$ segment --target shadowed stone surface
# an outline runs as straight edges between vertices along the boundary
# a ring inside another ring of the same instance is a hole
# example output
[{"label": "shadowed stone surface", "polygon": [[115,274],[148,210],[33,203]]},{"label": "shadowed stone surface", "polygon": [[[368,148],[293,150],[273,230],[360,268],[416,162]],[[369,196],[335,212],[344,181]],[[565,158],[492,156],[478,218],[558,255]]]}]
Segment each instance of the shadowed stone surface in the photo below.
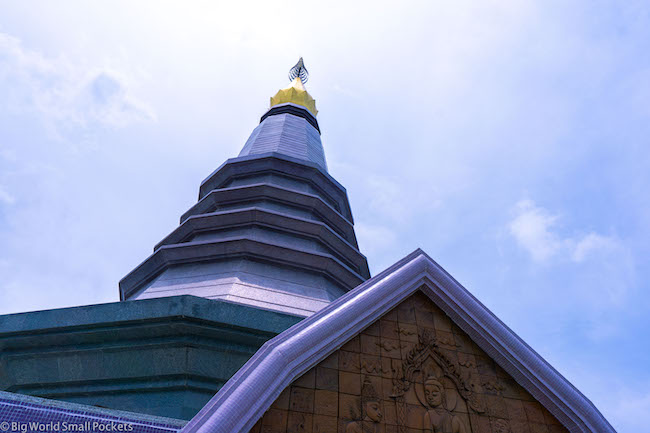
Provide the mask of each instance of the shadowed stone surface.
[{"label": "shadowed stone surface", "polygon": [[103,304],[0,316],[0,390],[36,396],[181,419],[190,419],[218,390],[266,341],[299,321],[299,317],[254,308],[247,306],[189,296],[176,296],[139,301]]}]

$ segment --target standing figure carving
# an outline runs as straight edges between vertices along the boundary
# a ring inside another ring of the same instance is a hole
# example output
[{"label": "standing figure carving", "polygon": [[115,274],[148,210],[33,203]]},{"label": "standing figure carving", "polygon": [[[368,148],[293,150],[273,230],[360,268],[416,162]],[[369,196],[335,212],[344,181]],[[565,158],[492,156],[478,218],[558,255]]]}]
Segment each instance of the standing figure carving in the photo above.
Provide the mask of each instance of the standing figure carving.
[{"label": "standing figure carving", "polygon": [[428,377],[424,384],[424,390],[425,398],[429,408],[425,414],[423,422],[424,431],[428,433],[467,433],[468,431],[460,418],[454,415],[447,409],[446,401],[446,394],[443,384],[434,377]]},{"label": "standing figure carving", "polygon": [[378,433],[380,430],[380,423],[383,416],[381,410],[380,398],[367,376],[366,375],[361,391],[361,420],[353,421],[347,424],[345,431],[345,433]]}]

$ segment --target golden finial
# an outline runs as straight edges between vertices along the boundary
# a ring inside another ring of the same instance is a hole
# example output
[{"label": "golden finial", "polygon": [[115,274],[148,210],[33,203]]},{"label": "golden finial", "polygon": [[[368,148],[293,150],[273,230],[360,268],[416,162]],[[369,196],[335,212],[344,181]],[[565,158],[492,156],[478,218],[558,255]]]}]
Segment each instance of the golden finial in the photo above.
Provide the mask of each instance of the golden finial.
[{"label": "golden finial", "polygon": [[272,107],[280,104],[291,103],[305,107],[315,116],[317,112],[314,98],[308,93],[304,86],[308,79],[308,72],[301,57],[296,65],[289,70],[289,78],[291,82],[288,87],[285,88],[278,91],[275,96],[271,97],[270,106]]}]

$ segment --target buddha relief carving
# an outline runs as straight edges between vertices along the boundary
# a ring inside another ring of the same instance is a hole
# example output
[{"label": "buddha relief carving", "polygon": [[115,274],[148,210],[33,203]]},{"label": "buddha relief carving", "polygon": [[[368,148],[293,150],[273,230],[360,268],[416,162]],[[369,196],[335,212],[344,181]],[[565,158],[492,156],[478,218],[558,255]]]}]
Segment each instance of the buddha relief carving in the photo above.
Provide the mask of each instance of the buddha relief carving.
[{"label": "buddha relief carving", "polygon": [[[438,347],[438,343],[433,335],[425,331],[419,335],[419,343],[408,352],[403,360],[401,372],[394,372],[393,381],[393,392],[391,396],[396,404],[399,433],[406,432],[408,428],[417,428],[429,433],[472,433],[471,427],[458,411],[462,406],[462,412],[483,413],[484,409],[480,398],[466,381],[457,362],[453,361]],[[413,420],[414,409],[419,414],[420,418]]]},{"label": "buddha relief carving", "polygon": [[353,421],[347,424],[345,431],[345,433],[376,433],[380,432],[380,426],[383,416],[381,408],[380,398],[367,376],[365,376],[361,391],[361,411],[360,420]]},{"label": "buddha relief carving", "polygon": [[428,433],[467,433],[468,431],[462,420],[451,413],[447,406],[445,389],[443,384],[434,377],[430,377],[425,380],[423,388],[426,401],[428,408],[424,416],[423,423],[424,431]]}]

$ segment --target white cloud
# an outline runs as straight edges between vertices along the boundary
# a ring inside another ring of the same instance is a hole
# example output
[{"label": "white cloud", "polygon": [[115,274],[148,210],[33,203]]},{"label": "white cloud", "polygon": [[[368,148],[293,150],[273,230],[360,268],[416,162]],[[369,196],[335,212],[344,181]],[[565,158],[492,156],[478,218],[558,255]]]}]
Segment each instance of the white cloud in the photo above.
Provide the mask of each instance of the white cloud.
[{"label": "white cloud", "polygon": [[581,239],[574,243],[571,256],[572,260],[579,263],[584,261],[589,258],[589,257],[604,251],[613,251],[620,248],[620,243],[615,238],[603,236],[592,232],[585,236]]},{"label": "white cloud", "polygon": [[151,108],[128,93],[124,80],[113,72],[104,70],[92,74],[82,90],[78,93],[74,106],[77,112],[85,113],[93,120],[113,126],[124,126],[130,123],[146,120],[154,120],[155,116]]},{"label": "white cloud", "polygon": [[16,153],[13,149],[0,148],[0,159],[9,162],[16,162],[17,158]]},{"label": "white cloud", "polygon": [[[635,286],[635,260],[629,248],[617,236],[607,236],[593,232],[583,235],[562,235],[560,228],[560,216],[538,206],[531,200],[522,200],[515,205],[515,215],[508,225],[509,231],[519,246],[528,252],[533,261],[538,264],[551,265],[565,274],[565,284],[561,289],[565,302],[571,297],[572,303],[591,306],[594,312],[603,312],[612,308],[625,306],[630,297],[631,291]],[[589,327],[589,336],[594,339],[606,338],[618,332],[618,325],[610,322],[602,322],[602,317],[596,316]]]},{"label": "white cloud", "polygon": [[38,52],[25,49],[18,39],[4,33],[0,33],[0,87],[6,92],[6,97],[0,103],[5,105],[5,109],[14,112],[37,112],[47,124],[53,124],[58,132],[74,127],[88,127],[94,124],[105,126],[123,126],[136,122],[156,119],[153,110],[145,103],[137,99],[129,90],[128,80],[123,74],[109,68],[99,67],[85,67],[62,58],[49,58]]},{"label": "white cloud", "polygon": [[14,203],[15,203],[15,197],[8,192],[1,184],[0,187],[0,203],[4,203],[10,205]]},{"label": "white cloud", "polygon": [[515,238],[519,245],[528,251],[533,259],[538,262],[542,262],[547,260],[558,252],[562,247],[562,241],[551,230],[557,221],[558,216],[549,214],[545,209],[537,207],[533,201],[529,200],[522,200],[516,204],[516,215],[509,225],[510,232]]},{"label": "white cloud", "polygon": [[370,192],[370,207],[381,215],[390,217],[396,220],[401,220],[404,216],[404,211],[406,208],[404,201],[405,197],[404,190],[396,179],[392,179],[382,176],[367,176],[366,181],[367,187]]},{"label": "white cloud", "polygon": [[[417,189],[412,186],[416,181],[405,176],[401,178],[379,175],[371,175],[364,178],[364,194],[368,199],[368,206],[374,214],[380,216],[393,223],[402,224],[408,222],[415,213],[419,213],[440,207],[442,203],[440,192],[430,185],[419,181]],[[418,203],[418,208],[413,207],[413,203]]]},{"label": "white cloud", "polygon": [[362,222],[358,222],[355,226],[355,231],[359,239],[359,244],[361,249],[366,255],[378,253],[386,250],[394,246],[397,240],[397,237],[395,232],[389,228],[381,225],[366,224]]},{"label": "white cloud", "polygon": [[625,249],[620,240],[613,236],[606,236],[591,232],[581,237],[562,237],[556,230],[560,216],[536,205],[532,200],[525,199],[518,202],[515,206],[515,216],[508,225],[510,233],[521,247],[527,251],[535,262],[545,262],[554,257],[567,258],[576,263],[581,263],[592,257]]}]

